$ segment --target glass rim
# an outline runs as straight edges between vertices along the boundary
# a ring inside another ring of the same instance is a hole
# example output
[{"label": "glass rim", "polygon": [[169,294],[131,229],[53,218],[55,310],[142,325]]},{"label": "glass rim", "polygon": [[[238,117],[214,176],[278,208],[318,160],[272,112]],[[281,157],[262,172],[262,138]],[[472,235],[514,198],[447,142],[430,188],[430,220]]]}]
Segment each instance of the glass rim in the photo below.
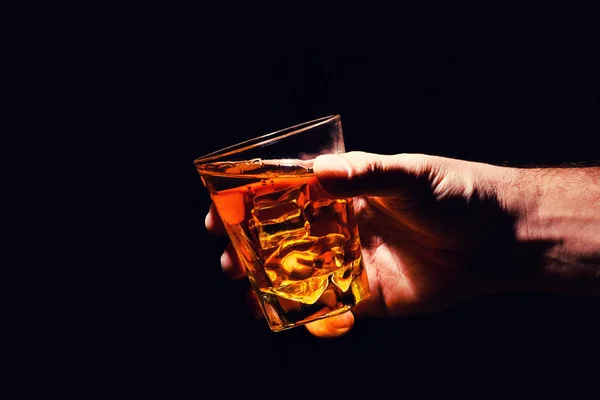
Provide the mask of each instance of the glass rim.
[{"label": "glass rim", "polygon": [[340,120],[340,114],[334,114],[308,121],[284,128],[248,139],[243,141],[214,151],[199,157],[194,160],[194,165],[199,165],[220,159],[224,157],[233,155],[271,143],[278,141],[285,138],[293,136],[314,128],[331,122]]}]

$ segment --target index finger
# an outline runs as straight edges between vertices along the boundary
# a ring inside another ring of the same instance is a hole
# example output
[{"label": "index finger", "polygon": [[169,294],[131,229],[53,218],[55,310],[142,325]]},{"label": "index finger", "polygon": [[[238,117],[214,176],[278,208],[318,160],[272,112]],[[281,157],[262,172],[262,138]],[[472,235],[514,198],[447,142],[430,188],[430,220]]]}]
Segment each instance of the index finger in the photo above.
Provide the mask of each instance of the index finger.
[{"label": "index finger", "polygon": [[208,232],[215,235],[224,235],[226,232],[225,227],[222,220],[218,214],[216,208],[212,202],[209,211],[205,218],[205,226]]}]

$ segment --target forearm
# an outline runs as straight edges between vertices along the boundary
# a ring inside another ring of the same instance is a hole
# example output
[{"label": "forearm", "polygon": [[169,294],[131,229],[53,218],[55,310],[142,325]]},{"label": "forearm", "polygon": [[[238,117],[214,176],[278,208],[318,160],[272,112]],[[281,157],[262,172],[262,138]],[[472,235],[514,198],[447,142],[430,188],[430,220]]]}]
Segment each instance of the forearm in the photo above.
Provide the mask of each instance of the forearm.
[{"label": "forearm", "polygon": [[508,190],[511,198],[507,203],[515,216],[514,230],[516,243],[531,258],[539,262],[532,284],[536,288],[553,292],[600,296],[600,167],[588,167],[584,168],[547,168],[513,169],[514,177],[512,189]]}]

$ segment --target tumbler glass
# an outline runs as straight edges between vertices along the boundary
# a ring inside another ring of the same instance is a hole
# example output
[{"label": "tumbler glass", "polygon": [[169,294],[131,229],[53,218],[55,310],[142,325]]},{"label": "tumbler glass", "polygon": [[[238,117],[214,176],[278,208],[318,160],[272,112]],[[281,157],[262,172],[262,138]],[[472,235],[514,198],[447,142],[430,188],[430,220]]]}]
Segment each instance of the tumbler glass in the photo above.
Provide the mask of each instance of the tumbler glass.
[{"label": "tumbler glass", "polygon": [[313,162],[317,155],[343,153],[345,149],[340,115],[332,115],[300,124],[244,141],[195,159],[194,164],[226,229],[229,238],[247,274],[250,283],[271,330],[276,332],[346,312],[370,294],[367,275],[362,262],[361,247],[352,198],[337,198],[330,195],[321,187],[313,171]]}]

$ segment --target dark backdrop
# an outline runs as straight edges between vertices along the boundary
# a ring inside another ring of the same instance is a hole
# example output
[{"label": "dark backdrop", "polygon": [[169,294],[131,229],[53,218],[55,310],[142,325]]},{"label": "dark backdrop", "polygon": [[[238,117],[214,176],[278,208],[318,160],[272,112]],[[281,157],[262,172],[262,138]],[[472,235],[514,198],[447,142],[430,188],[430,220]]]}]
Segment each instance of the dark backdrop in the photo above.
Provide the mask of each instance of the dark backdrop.
[{"label": "dark backdrop", "polygon": [[199,396],[212,389],[226,393],[265,392],[278,379],[292,392],[304,393],[309,382],[337,382],[344,388],[403,393],[406,388],[443,389],[453,380],[463,391],[485,381],[489,392],[523,383],[535,391],[569,381],[572,389],[584,387],[598,377],[598,301],[525,293],[480,299],[442,313],[388,321],[358,321],[352,333],[335,341],[312,339],[304,329],[271,334],[264,321],[250,319],[244,307],[245,282],[232,282],[221,273],[219,257],[227,241],[206,235],[203,221],[210,201],[192,164],[194,158],[236,141],[335,112],[341,114],[348,149],[387,153],[419,152],[508,165],[547,165],[599,160],[600,57],[598,52],[599,26],[584,18],[545,19],[538,16],[481,21],[456,12],[356,6],[291,6],[284,2],[273,8],[253,6],[163,3],[158,5],[18,3],[3,5],[0,18],[3,181],[4,225],[8,235],[5,269],[25,274],[22,288],[6,304],[14,313],[18,340],[7,344],[19,354],[9,366],[27,378],[21,389],[66,389],[87,394],[124,387],[126,393],[185,390]]}]

